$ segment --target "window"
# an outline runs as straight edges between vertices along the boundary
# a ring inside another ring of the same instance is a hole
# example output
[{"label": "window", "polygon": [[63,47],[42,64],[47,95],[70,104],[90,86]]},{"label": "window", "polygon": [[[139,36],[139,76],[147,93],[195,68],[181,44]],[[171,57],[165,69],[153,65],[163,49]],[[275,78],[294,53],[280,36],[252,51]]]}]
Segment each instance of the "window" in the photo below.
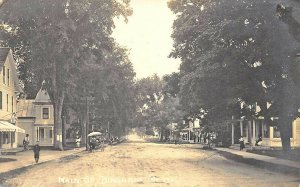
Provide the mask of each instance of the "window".
[{"label": "window", "polygon": [[15,143],[15,132],[11,132],[11,142],[14,143]]},{"label": "window", "polygon": [[4,132],[3,135],[3,143],[5,144],[9,144],[11,142],[10,139],[10,132]]},{"label": "window", "polygon": [[7,84],[10,85],[10,73],[8,68],[7,71]]},{"label": "window", "polygon": [[12,114],[14,111],[14,97],[12,95]]},{"label": "window", "polygon": [[45,119],[49,119],[49,108],[43,108],[42,111],[42,118]]},{"label": "window", "polygon": [[0,91],[0,109],[2,109],[2,91]]},{"label": "window", "polygon": [[44,137],[44,128],[41,128],[40,126],[39,131],[39,136],[40,140],[44,139],[45,135]]},{"label": "window", "polygon": [[7,104],[6,102],[7,106],[7,111],[9,111],[8,108],[9,103],[8,105],[9,102],[9,97],[7,93]]},{"label": "window", "polygon": [[5,84],[5,67],[4,65],[2,70],[3,74],[3,84]]}]

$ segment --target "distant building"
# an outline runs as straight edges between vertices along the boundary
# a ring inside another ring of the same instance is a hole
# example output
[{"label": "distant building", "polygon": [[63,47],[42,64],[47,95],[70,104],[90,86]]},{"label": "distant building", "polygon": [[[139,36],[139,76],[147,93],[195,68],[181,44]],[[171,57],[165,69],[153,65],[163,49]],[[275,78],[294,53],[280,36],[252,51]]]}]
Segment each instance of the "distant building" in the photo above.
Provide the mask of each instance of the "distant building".
[{"label": "distant building", "polygon": [[17,75],[15,62],[13,58],[12,52],[10,48],[0,48],[0,64],[1,68],[0,77],[0,148],[6,149],[13,148],[17,147],[17,142],[18,136],[24,135],[25,131],[15,125],[16,119],[16,113],[18,113],[17,108],[17,98],[20,93],[22,93],[22,90],[19,85],[19,80]]},{"label": "distant building", "polygon": [[[20,100],[18,104],[18,113],[17,117],[18,117],[17,123],[19,127],[23,128],[29,136],[29,141],[30,141],[29,145],[34,145],[38,140],[40,146],[54,146],[54,110],[53,105],[51,102],[49,94],[44,89],[40,89],[36,96],[35,100],[30,100],[24,99]],[[19,137],[18,142],[21,145],[24,137]]]}]

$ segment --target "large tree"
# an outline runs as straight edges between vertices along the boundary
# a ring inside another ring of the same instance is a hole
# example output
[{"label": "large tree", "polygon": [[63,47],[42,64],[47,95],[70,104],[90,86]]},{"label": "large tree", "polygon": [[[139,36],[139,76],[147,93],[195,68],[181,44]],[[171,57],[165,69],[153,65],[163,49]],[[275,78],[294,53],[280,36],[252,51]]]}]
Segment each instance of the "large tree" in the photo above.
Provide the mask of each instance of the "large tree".
[{"label": "large tree", "polygon": [[76,86],[78,68],[95,65],[104,60],[112,53],[115,48],[114,39],[110,36],[114,27],[114,17],[123,15],[125,19],[131,13],[128,7],[129,1],[105,0],[80,0],[76,1],[64,0],[54,0],[50,1],[44,0],[10,0],[1,9],[1,21],[8,25],[10,29],[6,29],[11,36],[21,35],[18,45],[23,49],[27,49],[25,65],[30,64],[30,72],[40,80],[46,80],[46,88],[50,94],[54,105],[55,119],[54,133],[55,147],[63,150],[62,141],[62,122],[61,117],[64,100],[66,95],[72,87]]},{"label": "large tree", "polygon": [[156,75],[138,80],[136,84],[137,100],[137,110],[136,122],[140,126],[144,126],[148,128],[152,128],[154,127],[160,129],[161,135],[161,140],[163,140],[165,130],[167,125],[171,123],[175,123],[180,122],[183,118],[184,114],[179,104],[179,100],[176,96],[177,89],[172,87],[174,86],[176,87],[177,74],[170,74],[172,75],[167,75],[162,79]]},{"label": "large tree", "polygon": [[[278,116],[283,149],[286,152],[290,150],[290,139],[291,123],[298,115],[298,109],[300,105],[298,84],[300,76],[295,76],[294,70],[299,69],[299,64],[296,60],[296,54],[299,50],[299,45],[288,31],[287,26],[279,20],[276,14],[276,5],[272,1],[236,0],[202,0],[198,1],[192,0],[174,0],[169,3],[169,7],[177,16],[173,26],[174,49],[170,56],[183,60],[180,69],[181,78],[180,83],[181,87],[180,92],[181,102],[186,110],[195,113],[203,112],[212,120],[220,120],[231,119],[232,115],[239,117],[246,114],[253,117],[261,115],[267,120],[272,116]],[[262,110],[256,114],[251,105],[257,103]],[[241,110],[241,105],[248,106],[248,110]],[[272,104],[270,108],[266,107],[268,103]]]}]

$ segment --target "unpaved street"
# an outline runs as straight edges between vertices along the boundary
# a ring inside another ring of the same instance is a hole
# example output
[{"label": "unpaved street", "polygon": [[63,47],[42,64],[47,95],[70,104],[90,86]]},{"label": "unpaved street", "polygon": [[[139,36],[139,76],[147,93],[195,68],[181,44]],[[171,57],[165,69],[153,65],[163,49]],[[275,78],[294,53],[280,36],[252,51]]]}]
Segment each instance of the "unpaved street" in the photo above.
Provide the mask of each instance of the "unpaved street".
[{"label": "unpaved street", "polygon": [[59,186],[132,186],[176,186],[180,187],[189,186],[289,186],[299,186],[300,180],[295,176],[290,176],[272,172],[244,164],[235,162],[224,158],[213,151],[207,151],[199,149],[199,145],[177,145],[159,144],[135,141],[123,143],[119,145],[105,148],[105,152],[85,153],[76,158],[69,160],[61,160],[34,166],[14,178],[9,179],[6,184],[12,186],[23,186],[27,187],[36,186],[50,186],[54,187]]}]

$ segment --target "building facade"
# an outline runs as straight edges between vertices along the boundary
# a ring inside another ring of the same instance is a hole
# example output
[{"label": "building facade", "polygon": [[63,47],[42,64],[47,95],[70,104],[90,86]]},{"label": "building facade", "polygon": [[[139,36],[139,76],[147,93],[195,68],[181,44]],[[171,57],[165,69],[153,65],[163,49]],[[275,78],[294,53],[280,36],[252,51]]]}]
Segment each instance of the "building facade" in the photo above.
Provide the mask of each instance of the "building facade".
[{"label": "building facade", "polygon": [[[242,135],[246,143],[247,143],[254,146],[255,145],[255,141],[260,137],[262,137],[262,144],[260,145],[267,147],[280,147],[282,146],[279,128],[276,126],[271,126],[265,122],[265,121],[262,117],[261,119],[249,120],[239,120],[234,123],[231,124],[231,134],[232,144],[237,144],[239,143],[239,139]],[[290,141],[291,147],[300,147],[300,118],[298,118],[292,122],[291,127],[292,131],[291,132],[291,136]]]},{"label": "building facade", "polygon": [[17,75],[15,62],[13,58],[12,52],[10,48],[0,48],[0,66],[1,64],[0,81],[0,149],[6,149],[13,148],[17,147],[17,142],[18,136],[24,135],[25,131],[17,126],[16,125],[15,115],[18,113],[17,108],[18,96],[22,91],[19,85],[19,81]]},{"label": "building facade", "polygon": [[[17,122],[18,126],[24,129],[29,136],[29,145],[33,145],[38,141],[40,146],[54,146],[54,110],[53,105],[51,102],[49,94],[44,90],[40,89],[36,96],[35,100],[29,100],[25,99],[18,101],[18,110],[20,111],[17,116],[18,118]],[[18,142],[21,145],[24,137],[19,137]]]}]

